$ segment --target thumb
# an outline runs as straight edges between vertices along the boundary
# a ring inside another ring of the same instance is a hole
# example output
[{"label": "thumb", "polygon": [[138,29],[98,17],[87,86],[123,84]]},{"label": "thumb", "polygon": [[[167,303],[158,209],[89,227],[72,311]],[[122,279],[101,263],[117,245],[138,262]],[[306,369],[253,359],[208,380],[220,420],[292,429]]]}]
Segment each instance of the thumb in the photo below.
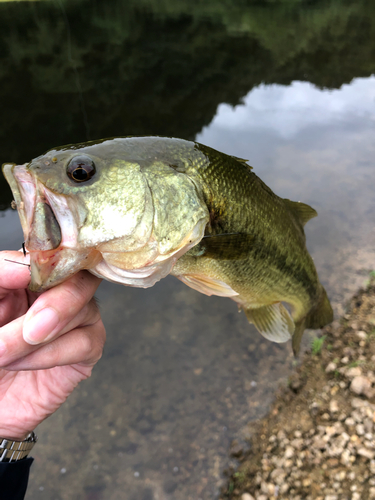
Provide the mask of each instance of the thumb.
[{"label": "thumb", "polygon": [[2,290],[3,289],[7,290],[26,289],[30,281],[29,260],[29,256],[24,257],[21,251],[2,251],[0,254],[0,295]]}]

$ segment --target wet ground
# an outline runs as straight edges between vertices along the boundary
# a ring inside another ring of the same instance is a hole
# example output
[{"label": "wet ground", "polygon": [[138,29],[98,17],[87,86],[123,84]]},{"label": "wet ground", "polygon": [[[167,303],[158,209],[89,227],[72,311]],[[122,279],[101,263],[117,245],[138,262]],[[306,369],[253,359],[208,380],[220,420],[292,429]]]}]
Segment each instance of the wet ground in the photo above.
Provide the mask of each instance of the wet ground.
[{"label": "wet ground", "polygon": [[[360,31],[356,23],[357,10],[331,9],[298,14],[294,23],[299,30],[290,47],[290,20],[282,8],[237,10],[228,16],[219,9],[211,18],[207,11],[190,18],[190,4],[174,3],[169,16],[145,14],[118,1],[115,9],[104,3],[102,14],[96,1],[91,11],[66,10],[71,29],[68,34],[61,8],[49,13],[46,3],[40,1],[30,22],[26,10],[0,18],[0,23],[18,18],[20,35],[5,38],[10,57],[1,67],[4,130],[0,130],[3,161],[25,161],[51,147],[92,138],[132,134],[173,135],[196,140],[230,154],[248,159],[257,175],[280,196],[311,204],[320,214],[306,225],[307,244],[337,315],[343,314],[343,305],[366,279],[375,262],[374,134],[375,118],[375,78],[370,76],[371,30],[363,20]],[[262,339],[231,300],[201,295],[169,276],[149,291],[103,283],[97,292],[108,334],[105,352],[91,379],[80,386],[59,411],[39,427],[27,500],[211,500],[218,497],[224,469],[234,463],[229,456],[230,441],[237,438],[242,443],[251,430],[247,424],[265,414],[280,382],[285,381],[295,365],[290,345],[276,345]],[[8,210],[0,213],[1,249],[19,248],[22,240],[17,214]],[[366,32],[366,44],[339,34]],[[1,184],[0,207],[8,204],[9,195]],[[277,18],[278,45],[268,34]],[[325,19],[338,30],[326,36]],[[345,30],[345,21],[355,23],[355,31]],[[350,40],[347,50],[341,50],[343,41]],[[67,60],[66,50],[72,50],[73,59]],[[262,81],[286,83],[264,85]],[[74,58],[79,69],[72,71]]]}]

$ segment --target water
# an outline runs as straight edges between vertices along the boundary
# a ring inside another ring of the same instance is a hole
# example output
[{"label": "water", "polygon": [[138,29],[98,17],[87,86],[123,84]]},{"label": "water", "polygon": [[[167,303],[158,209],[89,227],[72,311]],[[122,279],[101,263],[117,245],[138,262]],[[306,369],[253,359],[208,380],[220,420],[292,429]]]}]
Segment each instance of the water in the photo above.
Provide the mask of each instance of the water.
[{"label": "water", "polygon": [[[288,1],[261,7],[240,2],[155,2],[145,0],[136,2],[21,2],[0,4],[0,41],[1,161],[24,162],[53,146],[116,135],[158,134],[194,139],[230,154],[249,159],[256,172],[278,195],[311,204],[320,215],[306,225],[307,243],[337,315],[342,313],[347,300],[374,267],[374,159],[375,89],[373,52],[375,28],[373,6],[365,2],[328,2],[314,7]],[[232,438],[243,440],[251,431],[251,421],[265,413],[279,383],[286,380],[293,366],[290,345],[276,345],[262,339],[231,300],[200,295],[169,276],[147,291],[102,283],[98,293],[108,337],[105,353],[90,379],[81,385],[58,412],[40,426],[27,499],[144,500],[210,500],[217,496],[223,469],[232,463],[228,451]],[[0,248],[19,248],[22,240],[17,214],[8,209],[0,213],[1,235]],[[12,197],[4,181],[0,180],[0,205],[8,206]]]}]

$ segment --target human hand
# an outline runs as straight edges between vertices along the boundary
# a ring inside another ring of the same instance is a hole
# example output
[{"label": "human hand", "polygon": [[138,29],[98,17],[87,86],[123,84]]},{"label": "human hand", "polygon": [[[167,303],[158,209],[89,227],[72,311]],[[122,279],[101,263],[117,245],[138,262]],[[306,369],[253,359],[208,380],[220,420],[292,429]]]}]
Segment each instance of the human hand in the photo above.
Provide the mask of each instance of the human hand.
[{"label": "human hand", "polygon": [[99,311],[93,296],[101,280],[86,271],[80,272],[67,281],[41,294],[31,293],[27,288],[30,278],[28,267],[7,262],[3,259],[27,262],[20,252],[0,252],[0,437],[22,440],[39,424],[61,406],[79,382],[89,377],[95,364],[101,358],[106,335]]}]

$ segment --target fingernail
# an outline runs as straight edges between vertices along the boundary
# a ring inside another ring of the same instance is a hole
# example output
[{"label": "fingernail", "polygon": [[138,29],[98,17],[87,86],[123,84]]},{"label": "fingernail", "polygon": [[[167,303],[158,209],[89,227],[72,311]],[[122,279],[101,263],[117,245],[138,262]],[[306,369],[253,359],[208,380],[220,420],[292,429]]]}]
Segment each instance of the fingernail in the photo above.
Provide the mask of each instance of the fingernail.
[{"label": "fingernail", "polygon": [[54,309],[50,308],[45,308],[40,311],[34,315],[29,319],[25,320],[23,327],[23,334],[24,340],[28,343],[32,345],[38,344],[48,340],[49,336],[54,333],[55,328],[59,325],[59,318],[57,313]]},{"label": "fingernail", "polygon": [[6,345],[1,339],[0,341],[0,357],[4,355],[6,351]]}]

